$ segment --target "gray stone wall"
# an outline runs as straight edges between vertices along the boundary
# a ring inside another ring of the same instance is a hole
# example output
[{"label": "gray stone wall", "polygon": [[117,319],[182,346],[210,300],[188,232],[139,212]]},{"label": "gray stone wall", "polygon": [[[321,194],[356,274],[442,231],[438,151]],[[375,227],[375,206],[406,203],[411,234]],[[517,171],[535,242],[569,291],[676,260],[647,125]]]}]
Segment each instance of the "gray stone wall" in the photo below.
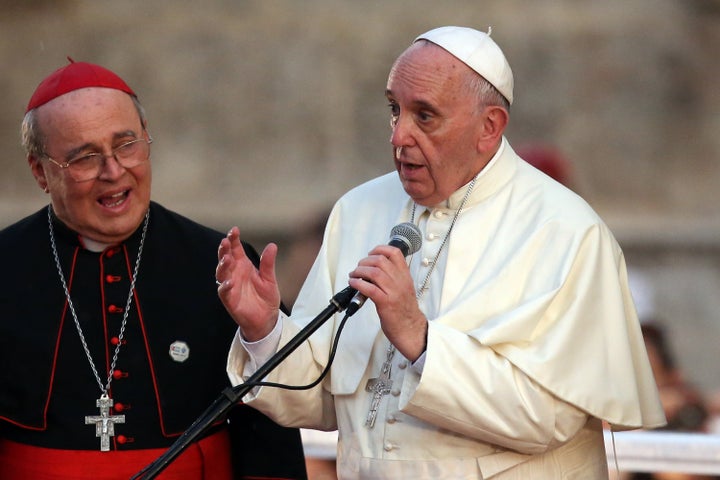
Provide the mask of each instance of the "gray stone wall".
[{"label": "gray stone wall", "polygon": [[516,75],[516,101],[507,135],[512,144],[543,143],[558,147],[574,164],[573,185],[606,219],[625,248],[628,262],[649,277],[657,294],[655,305],[671,328],[678,355],[690,378],[708,391],[720,388],[716,371],[720,277],[720,214],[718,207],[720,128],[717,49],[720,44],[720,3],[714,0],[556,0],[449,1],[235,0],[181,1],[5,0],[0,19],[0,138],[2,174],[0,181],[0,225],[5,225],[41,207],[47,199],[33,182],[19,144],[19,125],[28,99],[40,79],[66,62],[65,57],[100,63],[120,73],[138,93],[147,110],[153,143],[154,198],[171,208],[222,230],[239,223],[248,238],[258,241],[279,240],[284,268],[305,272],[301,261],[284,257],[298,231],[350,187],[391,169],[388,118],[384,90],[387,73],[395,57],[421,32],[445,23],[493,29],[493,36],[505,51]]}]

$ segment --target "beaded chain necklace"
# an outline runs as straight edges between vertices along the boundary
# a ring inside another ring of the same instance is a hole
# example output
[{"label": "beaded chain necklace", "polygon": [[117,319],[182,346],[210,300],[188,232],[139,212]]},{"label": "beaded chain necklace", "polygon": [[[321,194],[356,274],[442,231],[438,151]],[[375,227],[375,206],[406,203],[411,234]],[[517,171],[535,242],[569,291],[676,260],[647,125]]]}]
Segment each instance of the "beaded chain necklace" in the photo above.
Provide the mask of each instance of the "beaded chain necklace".
[{"label": "beaded chain necklace", "polygon": [[101,392],[100,396],[96,401],[96,405],[100,410],[100,416],[85,416],[85,424],[96,424],[96,436],[101,438],[101,451],[109,451],[110,436],[114,436],[114,423],[125,423],[125,415],[110,415],[109,411],[114,402],[109,396],[110,387],[124,336],[136,281],[149,220],[149,209],[146,213],[136,261],[118,337],[118,341],[115,348],[105,385],[104,386],[90,352],[68,289],[67,283],[61,267],[54,234],[51,206],[48,206],[48,220],[50,241],[53,255],[59,276],[77,331],[88,361]]},{"label": "beaded chain necklace", "polygon": [[[368,392],[372,393],[372,398],[365,424],[368,428],[373,428],[376,418],[380,402],[386,394],[390,393],[393,382],[391,378],[391,370],[392,360],[397,348],[390,342],[386,354],[386,358],[381,368],[380,374],[377,377],[368,379],[365,389]],[[416,292],[416,298],[420,299],[425,292],[429,287],[429,283],[430,277],[449,238],[454,226],[470,195],[477,180],[477,175],[469,183],[465,194],[453,218],[441,245],[431,264],[429,269],[421,285]],[[415,216],[417,204],[413,204],[410,223],[415,223]]]}]

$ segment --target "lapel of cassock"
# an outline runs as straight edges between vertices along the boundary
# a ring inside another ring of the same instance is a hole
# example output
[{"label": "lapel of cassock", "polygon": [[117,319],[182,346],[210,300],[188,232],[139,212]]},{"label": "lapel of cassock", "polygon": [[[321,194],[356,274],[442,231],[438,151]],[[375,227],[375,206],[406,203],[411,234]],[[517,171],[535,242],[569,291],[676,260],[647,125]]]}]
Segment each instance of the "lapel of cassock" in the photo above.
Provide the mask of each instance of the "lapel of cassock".
[{"label": "lapel of cassock", "polygon": [[[349,394],[356,390],[369,363],[373,345],[378,335],[382,335],[379,319],[372,301],[367,301],[365,305],[351,318],[347,322],[340,339],[333,368],[342,375],[332,375],[332,390],[334,394]],[[387,241],[392,227],[400,223],[409,221],[412,202],[402,188],[396,173],[392,173],[380,180],[385,184],[379,187],[381,197],[366,200],[374,211],[366,211],[357,220],[363,222],[367,232],[380,232],[381,238],[368,244],[367,239],[360,236],[344,236],[340,251],[355,252],[360,256],[352,261],[351,269],[376,245]],[[347,272],[338,270],[336,288],[347,286]]]},{"label": "lapel of cassock", "polygon": [[[468,279],[473,277],[473,269],[477,267],[482,251],[479,240],[487,241],[491,240],[490,236],[477,233],[483,229],[477,224],[483,220],[477,215],[478,206],[494,195],[506,185],[514,173],[519,159],[505,140],[503,150],[480,174],[468,203],[469,210],[476,210],[467,214],[468,220],[463,222],[465,213],[461,215],[450,240],[448,263],[446,268],[440,309],[441,313],[467,289]],[[378,335],[381,335],[380,323],[373,304],[369,302],[347,322],[341,337],[336,355],[334,367],[344,374],[332,376],[332,390],[334,394],[352,393],[356,390],[369,363],[373,345]],[[393,179],[385,179],[395,183],[392,198],[382,197],[382,207],[372,212],[370,225],[375,232],[382,224],[388,234],[393,226],[409,220],[412,203],[395,175]],[[340,251],[368,252],[367,246],[353,244],[362,241],[361,237],[345,235]],[[388,205],[399,205],[395,210]],[[339,284],[335,288],[345,288]],[[352,267],[360,260],[358,257]]]},{"label": "lapel of cassock", "polygon": [[501,193],[515,173],[519,159],[507,142],[503,140],[504,145],[502,151],[481,171],[471,194],[453,229],[447,245],[448,251],[440,305],[437,311],[442,315],[454,302],[461,301],[461,294],[472,292],[472,284],[481,280],[482,276],[476,275],[474,271],[481,267],[481,259],[488,247],[495,239],[493,235],[493,223],[487,217],[502,215],[501,208],[488,200]]}]

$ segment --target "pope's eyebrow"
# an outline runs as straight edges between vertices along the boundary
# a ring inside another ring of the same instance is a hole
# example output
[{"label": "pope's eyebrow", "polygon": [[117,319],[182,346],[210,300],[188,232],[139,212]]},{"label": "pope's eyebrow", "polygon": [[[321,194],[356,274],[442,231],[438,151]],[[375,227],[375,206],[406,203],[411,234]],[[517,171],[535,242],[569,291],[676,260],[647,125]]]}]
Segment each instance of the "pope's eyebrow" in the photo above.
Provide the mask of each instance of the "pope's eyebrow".
[{"label": "pope's eyebrow", "polygon": [[[436,106],[424,100],[416,100],[412,101],[413,108],[414,107],[419,110],[425,110],[430,111],[434,113],[438,113],[439,111]],[[394,101],[392,90],[386,88],[385,95],[389,100]]]},{"label": "pope's eyebrow", "polygon": [[412,102],[419,110],[428,110],[436,113],[438,111],[436,107],[428,102],[423,100],[416,100]]}]

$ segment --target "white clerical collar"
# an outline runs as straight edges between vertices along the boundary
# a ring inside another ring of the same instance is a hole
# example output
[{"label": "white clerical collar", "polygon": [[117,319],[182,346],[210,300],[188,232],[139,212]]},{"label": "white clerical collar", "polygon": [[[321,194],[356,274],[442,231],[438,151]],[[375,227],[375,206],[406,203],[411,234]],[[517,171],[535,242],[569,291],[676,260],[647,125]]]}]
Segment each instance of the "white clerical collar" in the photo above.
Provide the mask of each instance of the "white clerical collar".
[{"label": "white clerical collar", "polygon": [[483,168],[478,174],[477,177],[480,178],[484,176],[492,169],[494,165],[502,155],[506,149],[507,141],[504,135],[501,140],[500,146],[496,152],[490,160]]},{"label": "white clerical collar", "polygon": [[90,251],[94,252],[99,253],[103,251],[107,248],[113,244],[109,244],[98,242],[83,236],[81,236],[81,241],[84,248]]}]

